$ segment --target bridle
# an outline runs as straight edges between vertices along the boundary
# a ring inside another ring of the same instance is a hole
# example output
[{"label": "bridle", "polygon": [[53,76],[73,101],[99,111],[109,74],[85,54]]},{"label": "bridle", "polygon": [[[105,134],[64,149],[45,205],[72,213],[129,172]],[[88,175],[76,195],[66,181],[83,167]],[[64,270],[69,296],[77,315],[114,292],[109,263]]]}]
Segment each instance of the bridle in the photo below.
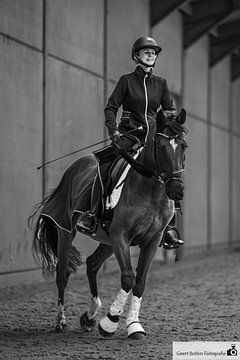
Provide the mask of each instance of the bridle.
[{"label": "bridle", "polygon": [[159,156],[158,153],[156,142],[156,136],[161,136],[169,140],[169,142],[174,141],[180,136],[180,134],[172,135],[171,136],[160,132],[156,132],[155,136],[153,139],[153,147],[154,159],[156,167],[156,174],[152,176],[157,180],[166,186],[169,181],[174,180],[178,181],[182,183],[181,176],[185,170],[183,165],[182,168],[178,170],[176,170],[170,173],[163,173],[162,170],[159,165],[157,158]]}]

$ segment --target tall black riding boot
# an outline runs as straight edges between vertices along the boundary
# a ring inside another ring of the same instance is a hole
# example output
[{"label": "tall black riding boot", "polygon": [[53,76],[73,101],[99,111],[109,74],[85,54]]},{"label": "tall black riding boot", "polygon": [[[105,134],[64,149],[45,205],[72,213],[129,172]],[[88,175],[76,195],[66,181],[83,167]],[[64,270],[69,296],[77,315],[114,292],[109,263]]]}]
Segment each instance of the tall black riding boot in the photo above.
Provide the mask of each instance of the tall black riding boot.
[{"label": "tall black riding boot", "polygon": [[179,246],[184,244],[184,241],[180,239],[180,235],[178,230],[175,224],[176,224],[176,216],[174,213],[174,215],[168,226],[166,228],[164,232],[163,237],[160,244],[165,250],[170,250],[178,248]]}]

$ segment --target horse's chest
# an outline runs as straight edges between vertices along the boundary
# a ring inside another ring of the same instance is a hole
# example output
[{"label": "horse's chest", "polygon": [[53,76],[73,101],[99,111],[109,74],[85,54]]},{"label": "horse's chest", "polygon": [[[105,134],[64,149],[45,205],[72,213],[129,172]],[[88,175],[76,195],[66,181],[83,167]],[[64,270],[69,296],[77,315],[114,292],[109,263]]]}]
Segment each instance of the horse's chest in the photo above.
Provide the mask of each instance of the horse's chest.
[{"label": "horse's chest", "polygon": [[158,209],[148,208],[146,209],[142,209],[141,213],[139,210],[139,216],[136,217],[134,226],[136,233],[143,233],[147,232],[147,234],[150,230],[160,231],[161,228],[163,223],[161,217],[160,218]]}]

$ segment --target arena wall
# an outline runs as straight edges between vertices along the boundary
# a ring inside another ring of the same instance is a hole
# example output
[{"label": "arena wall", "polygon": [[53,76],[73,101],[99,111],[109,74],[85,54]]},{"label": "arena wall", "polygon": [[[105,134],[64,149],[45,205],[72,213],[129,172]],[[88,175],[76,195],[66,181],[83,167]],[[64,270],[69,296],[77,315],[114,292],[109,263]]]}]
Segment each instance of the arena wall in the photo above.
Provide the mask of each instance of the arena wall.
[{"label": "arena wall", "polygon": [[189,140],[189,148],[186,155],[187,159],[185,179],[184,223],[184,237],[186,240],[186,248],[194,246],[202,246],[207,244],[207,233],[208,223],[207,208],[208,204],[207,197],[208,171],[208,101],[209,93],[208,78],[209,74],[208,65],[208,37],[204,36],[184,52],[184,97],[183,102],[188,114],[187,125],[189,131],[187,136]]},{"label": "arena wall", "polygon": [[41,160],[42,138],[42,74],[41,35],[42,31],[41,8],[38,1],[24,1],[20,4],[16,1],[0,1],[0,50],[1,54],[0,61],[1,83],[0,89],[1,107],[1,121],[0,144],[1,161],[0,182],[1,211],[0,222],[0,272],[4,274],[9,271],[23,271],[36,267],[31,252],[31,236],[27,229],[27,217],[31,213],[33,204],[41,199],[42,180],[36,170],[36,166]]},{"label": "arena wall", "polygon": [[240,236],[239,225],[240,203],[240,144],[240,85],[240,80],[238,79],[231,84],[230,93],[231,94],[230,101],[231,125],[230,150],[230,154],[231,160],[230,164],[231,174],[230,191],[231,189],[230,198],[231,209],[230,216],[230,244],[236,247],[239,247],[239,242]]}]

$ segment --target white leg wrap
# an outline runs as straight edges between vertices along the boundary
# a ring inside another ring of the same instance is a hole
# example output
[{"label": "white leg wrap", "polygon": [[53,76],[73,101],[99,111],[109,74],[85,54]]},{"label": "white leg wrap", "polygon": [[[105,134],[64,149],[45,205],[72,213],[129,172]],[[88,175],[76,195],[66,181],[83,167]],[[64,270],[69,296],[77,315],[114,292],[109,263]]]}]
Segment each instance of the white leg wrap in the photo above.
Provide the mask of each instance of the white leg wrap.
[{"label": "white leg wrap", "polygon": [[129,336],[134,333],[138,333],[136,332],[146,334],[143,328],[139,322],[134,322],[130,324],[127,329],[127,335]]},{"label": "white leg wrap", "polygon": [[114,322],[109,319],[108,316],[106,316],[100,320],[100,325],[102,329],[110,334],[114,333],[117,330],[118,326],[118,322]]},{"label": "white leg wrap", "polygon": [[135,296],[132,296],[131,302],[127,319],[126,321],[126,325],[128,326],[132,323],[135,322],[139,322],[139,315],[141,304],[142,298],[143,297],[139,298]]},{"label": "white leg wrap", "polygon": [[93,297],[91,300],[90,306],[88,312],[88,317],[90,320],[96,317],[98,311],[101,307],[101,301],[99,297]]},{"label": "white leg wrap", "polygon": [[[125,292],[122,288],[118,294],[116,298],[112,304],[110,308],[109,314],[100,320],[100,325],[103,330],[107,332],[112,334],[116,331],[118,327],[119,321],[118,317],[123,313],[125,303],[126,303],[129,293]],[[113,318],[116,317],[115,319]]]},{"label": "white leg wrap", "polygon": [[110,308],[110,314],[113,316],[119,316],[123,313],[124,307],[128,297],[129,293],[126,292],[122,289],[121,289],[118,294],[116,298],[112,304]]},{"label": "white leg wrap", "polygon": [[132,296],[131,305],[130,303],[129,313],[126,322],[127,327],[128,331],[128,336],[136,332],[141,332],[145,334],[145,332],[139,321],[139,315],[141,304],[142,298],[139,298],[135,296]]}]

